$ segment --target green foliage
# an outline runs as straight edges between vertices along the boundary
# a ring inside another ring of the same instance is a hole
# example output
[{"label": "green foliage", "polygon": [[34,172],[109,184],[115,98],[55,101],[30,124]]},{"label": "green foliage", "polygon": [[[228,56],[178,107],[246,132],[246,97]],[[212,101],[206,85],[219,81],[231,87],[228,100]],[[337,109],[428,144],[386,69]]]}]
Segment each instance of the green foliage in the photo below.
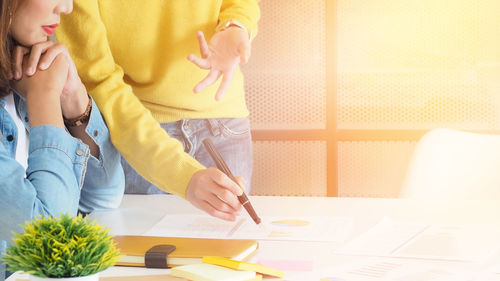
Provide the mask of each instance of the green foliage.
[{"label": "green foliage", "polygon": [[68,277],[87,276],[101,271],[115,264],[120,256],[109,234],[107,229],[79,216],[61,215],[61,218],[38,218],[31,222],[27,222],[24,227],[24,234],[15,234],[14,243],[7,249],[7,253],[3,259],[9,266],[9,271],[16,271],[21,270],[27,273],[41,277],[59,278]]}]

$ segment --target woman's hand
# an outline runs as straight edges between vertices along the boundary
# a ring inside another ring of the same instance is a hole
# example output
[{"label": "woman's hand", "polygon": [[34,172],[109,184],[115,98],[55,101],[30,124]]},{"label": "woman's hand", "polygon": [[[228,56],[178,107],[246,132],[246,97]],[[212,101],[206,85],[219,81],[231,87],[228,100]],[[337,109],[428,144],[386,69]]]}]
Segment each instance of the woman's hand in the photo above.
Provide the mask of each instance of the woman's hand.
[{"label": "woman's hand", "polygon": [[208,74],[202,81],[197,84],[193,90],[195,93],[199,93],[207,87],[215,83],[222,75],[222,80],[216,93],[215,99],[220,101],[232,82],[235,71],[240,63],[246,63],[250,56],[251,50],[251,46],[247,31],[239,27],[230,27],[226,29],[218,32],[213,36],[208,45],[202,32],[198,32],[197,35],[200,47],[201,59],[192,53],[186,58],[201,68],[209,70]]},{"label": "woman's hand", "polygon": [[[28,76],[22,76],[22,78],[13,82],[14,88],[27,100],[33,98],[37,95],[43,97],[56,97],[60,99],[65,84],[66,84],[68,73],[68,64],[67,59],[63,56],[57,56],[50,67],[45,70],[36,72],[34,75]],[[26,62],[22,64],[22,69],[25,70],[28,66]]]},{"label": "woman's hand", "polygon": [[[52,124],[64,128],[63,116],[67,119],[72,119],[81,116],[85,111],[90,101],[86,90],[79,77],[74,63],[71,58],[67,49],[64,45],[47,41],[34,45],[30,49],[20,46],[15,46],[13,58],[14,79],[20,80],[17,83],[20,92],[27,92],[26,86],[27,82],[32,80],[45,73],[49,73],[53,74],[53,79],[59,79],[58,82],[47,82],[48,85],[54,84],[60,86],[57,90],[59,95],[57,101],[39,100],[38,103],[44,103],[43,108],[39,108],[35,111],[30,109],[30,104],[37,104],[32,101],[35,97],[29,97],[27,100],[31,126],[42,124]],[[99,148],[92,138],[85,132],[86,124],[79,126],[69,126],[67,129],[73,137],[78,138],[88,145],[91,153],[94,157],[99,158],[100,152]],[[60,64],[64,64],[65,70],[58,71],[61,66]],[[42,85],[27,85],[36,89]],[[53,107],[51,112],[47,111],[48,107]],[[52,106],[57,104],[58,108]]]},{"label": "woman's hand", "polygon": [[[68,62],[65,56],[59,55],[53,61],[50,67],[42,71],[38,71],[30,77],[24,76],[19,80],[14,82],[13,85],[17,92],[21,93],[26,100],[27,107],[30,118],[30,124],[32,128],[39,125],[51,125],[64,128],[64,126],[61,109],[61,95],[68,76]],[[26,62],[25,64],[23,70],[26,69]]]},{"label": "woman's hand", "polygon": [[16,46],[13,53],[13,75],[14,79],[18,80],[25,75],[29,77],[33,75],[38,71],[48,69],[59,55],[64,56],[68,65],[68,72],[65,77],[66,81],[61,92],[61,103],[62,113],[66,119],[70,119],[79,116],[85,111],[88,101],[87,92],[78,75],[75,65],[72,60],[67,49],[64,45],[55,43],[51,41],[47,41],[33,45],[31,48]]},{"label": "woman's hand", "polygon": [[243,190],[240,186],[244,186],[243,182],[244,182],[243,178],[237,176],[238,184],[234,182],[222,172],[216,168],[212,167],[197,172],[192,176],[186,191],[186,197],[188,201],[196,207],[215,217],[230,221],[234,221],[241,210],[242,205],[240,203],[237,197],[242,194]]}]

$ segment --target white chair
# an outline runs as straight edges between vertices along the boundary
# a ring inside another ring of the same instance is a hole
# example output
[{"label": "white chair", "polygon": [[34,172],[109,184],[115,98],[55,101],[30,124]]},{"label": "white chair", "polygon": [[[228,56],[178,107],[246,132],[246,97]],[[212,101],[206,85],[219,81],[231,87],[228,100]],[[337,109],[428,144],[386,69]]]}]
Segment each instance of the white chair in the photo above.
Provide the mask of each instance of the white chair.
[{"label": "white chair", "polygon": [[500,135],[492,135],[473,133],[447,129],[435,129],[425,134],[417,145],[409,165],[400,195],[400,197],[406,198],[431,199],[500,199]]}]

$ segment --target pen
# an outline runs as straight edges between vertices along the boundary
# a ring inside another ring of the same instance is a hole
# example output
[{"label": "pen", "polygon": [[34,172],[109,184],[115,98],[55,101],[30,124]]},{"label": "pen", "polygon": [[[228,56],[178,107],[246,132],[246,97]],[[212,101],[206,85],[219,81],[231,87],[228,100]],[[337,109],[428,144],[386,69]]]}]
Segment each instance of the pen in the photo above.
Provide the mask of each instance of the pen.
[{"label": "pen", "polygon": [[[211,139],[207,138],[203,140],[203,144],[205,148],[215,163],[218,169],[224,173],[232,180],[236,183],[238,183],[227,165],[220,154],[216,149]],[[244,191],[243,191],[242,195],[238,196],[238,199],[243,206],[254,221],[257,225],[260,224],[261,220],[255,211]]]}]

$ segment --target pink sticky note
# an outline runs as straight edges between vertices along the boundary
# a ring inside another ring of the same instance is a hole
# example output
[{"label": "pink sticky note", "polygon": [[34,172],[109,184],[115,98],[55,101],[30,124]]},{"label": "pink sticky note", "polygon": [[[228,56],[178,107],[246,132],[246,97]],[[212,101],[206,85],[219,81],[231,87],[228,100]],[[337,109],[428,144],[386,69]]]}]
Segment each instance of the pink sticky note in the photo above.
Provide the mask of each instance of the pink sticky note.
[{"label": "pink sticky note", "polygon": [[260,264],[284,271],[312,271],[313,269],[313,261],[307,260],[277,260],[265,259],[261,259],[257,261]]}]

